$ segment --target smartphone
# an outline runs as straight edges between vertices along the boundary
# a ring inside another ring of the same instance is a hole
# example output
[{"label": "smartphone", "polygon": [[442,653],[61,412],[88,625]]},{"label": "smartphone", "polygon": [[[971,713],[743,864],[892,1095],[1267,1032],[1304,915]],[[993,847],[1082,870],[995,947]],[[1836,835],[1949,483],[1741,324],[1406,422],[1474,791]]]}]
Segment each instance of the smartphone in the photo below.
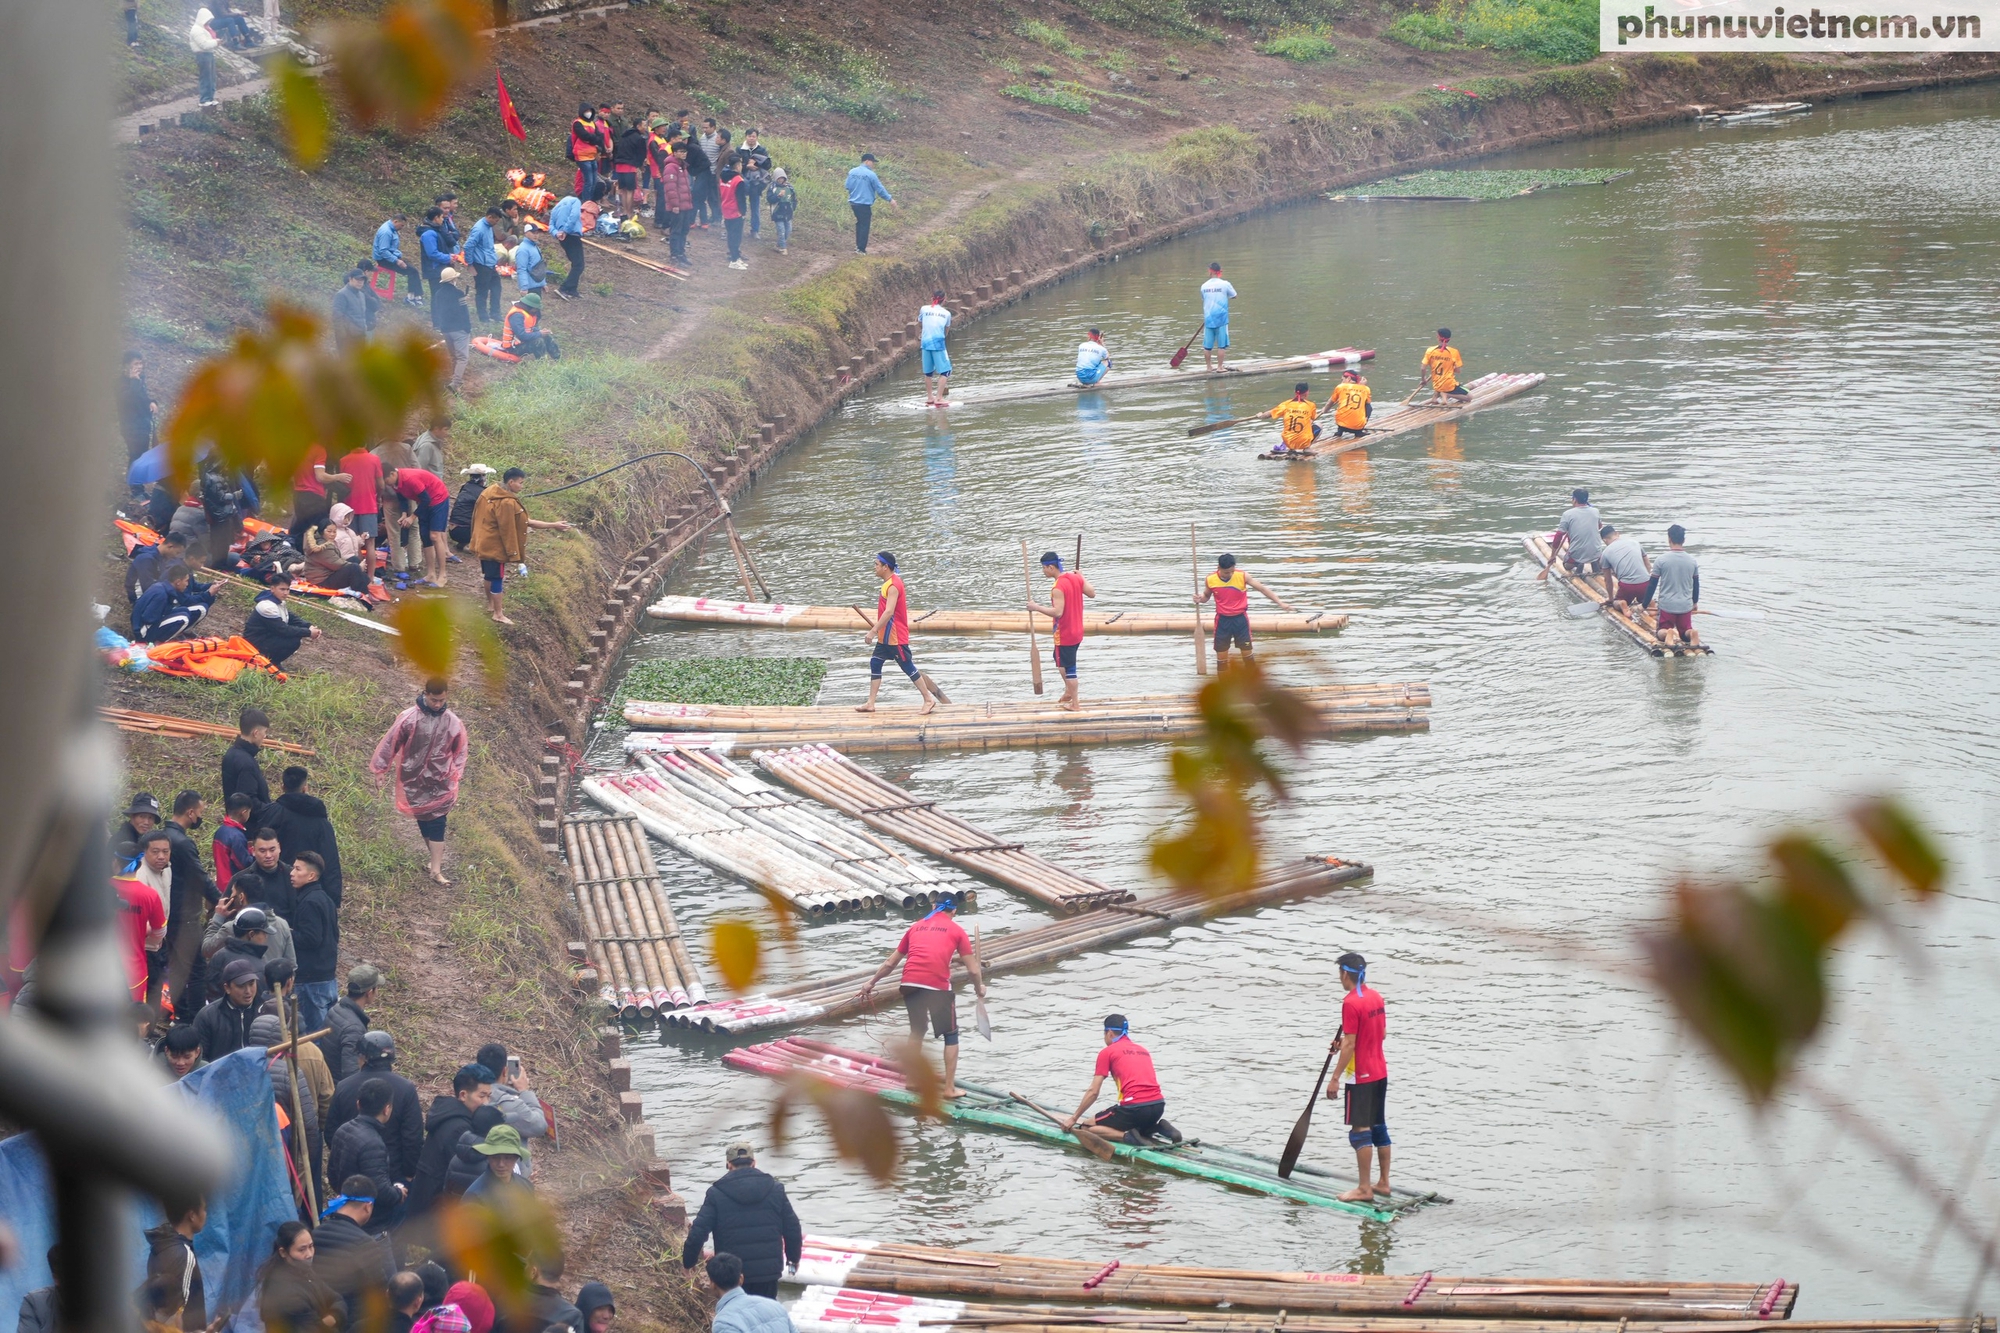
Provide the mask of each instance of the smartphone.
[{"label": "smartphone", "polygon": [[518,1055],[509,1055],[507,1062],[507,1072],[510,1077],[519,1077],[521,1070],[521,1065]]}]

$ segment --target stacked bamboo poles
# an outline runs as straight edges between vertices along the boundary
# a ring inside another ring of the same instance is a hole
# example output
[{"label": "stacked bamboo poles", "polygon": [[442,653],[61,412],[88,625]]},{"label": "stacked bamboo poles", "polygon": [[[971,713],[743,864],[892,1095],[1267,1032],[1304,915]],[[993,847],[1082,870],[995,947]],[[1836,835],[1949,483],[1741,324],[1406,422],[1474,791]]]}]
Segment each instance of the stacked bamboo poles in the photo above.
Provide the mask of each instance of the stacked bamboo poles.
[{"label": "stacked bamboo poles", "polygon": [[[977,749],[1040,745],[1136,742],[1191,734],[1201,727],[1201,716],[1191,695],[1104,697],[1073,712],[1060,709],[1054,701],[941,705],[925,716],[913,706],[881,708],[868,715],[837,707],[737,706],[630,701],[622,716],[633,727],[674,731],[666,742],[628,736],[626,750],[637,753],[674,744],[733,745],[740,742],[801,745],[828,744],[850,751],[906,749]],[[1306,686],[1297,691],[1315,710],[1320,736],[1423,730],[1428,726],[1429,687],[1421,684]]]},{"label": "stacked bamboo poles", "polygon": [[[715,598],[668,595],[647,608],[649,617],[668,621],[730,625],[742,627],[840,631],[872,626],[874,615],[861,605],[829,606],[736,602]],[[1030,616],[1024,611],[934,609],[909,613],[911,632],[960,634],[993,632],[1028,633]],[[1195,611],[1117,611],[1085,610],[1083,628],[1086,634],[1186,634],[1193,630]],[[1321,633],[1343,629],[1349,620],[1345,614],[1319,610],[1290,612],[1249,612],[1252,633],[1266,635]],[[1204,628],[1213,631],[1214,612],[1202,613]]]},{"label": "stacked bamboo poles", "polygon": [[[1368,866],[1331,857],[1307,857],[1267,871],[1250,890],[1211,898],[1190,889],[1160,894],[1142,904],[1113,904],[1027,930],[986,938],[978,958],[985,975],[1019,971],[1142,936],[1362,880],[1373,874]],[[870,969],[859,969],[830,978],[787,985],[755,996],[709,1004],[666,1016],[669,1027],[737,1034],[848,1016],[897,1001],[893,987],[877,987],[865,1001],[858,992]]]},{"label": "stacked bamboo poles", "polygon": [[809,916],[821,917],[882,907],[885,899],[869,885],[797,854],[767,834],[693,800],[673,784],[650,773],[636,772],[585,778],[580,789],[606,810],[635,817],[648,833],[698,861],[778,895]]},{"label": "stacked bamboo poles", "polygon": [[[102,719],[127,732],[162,735],[180,738],[223,737],[233,738],[240,734],[237,727],[129,709],[101,706],[98,710]],[[259,743],[264,748],[311,758],[316,754],[311,748],[291,743],[267,739]]]},{"label": "stacked bamboo poles", "polygon": [[1134,900],[1131,891],[1114,888],[1062,868],[957,817],[858,766],[834,749],[823,745],[754,753],[759,767],[790,788],[945,861],[986,877],[1062,912]]},{"label": "stacked bamboo poles", "polygon": [[1615,604],[1602,582],[1603,575],[1588,580],[1565,568],[1553,555],[1548,535],[1530,534],[1524,537],[1524,545],[1532,557],[1578,596],[1599,606],[1607,618],[1637,644],[1656,657],[1704,655],[1711,652],[1711,648],[1678,642],[1669,644],[1659,632],[1656,614],[1651,609],[1638,607],[1630,603]]},{"label": "stacked bamboo poles", "polygon": [[[1281,1333],[1295,1333],[1295,1316],[1393,1316],[1396,1333],[1413,1333],[1441,1315],[1483,1320],[1649,1320],[1700,1323],[1714,1333],[1725,1333],[1729,1325],[1787,1319],[1798,1295],[1798,1285],[1782,1280],[1761,1283],[1608,1281],[1257,1271],[1141,1264],[1085,1258],[1036,1257],[808,1236],[796,1271],[799,1283],[843,1286],[913,1296],[952,1296],[1016,1302],[1053,1301],[1168,1307],[1209,1318],[1218,1306],[1245,1311],[1283,1311]],[[1361,1327],[1345,1320],[1318,1325],[1330,1331]],[[1920,1328],[1961,1328],[1964,1321],[1940,1321]],[[1250,1327],[1275,1333],[1269,1315]],[[1072,1317],[1094,1313],[1071,1306]]]},{"label": "stacked bamboo poles", "polygon": [[677,747],[672,750],[641,756],[641,765],[654,776],[677,785],[685,796],[770,836],[793,852],[868,884],[887,899],[907,909],[930,908],[941,894],[955,892],[969,901],[972,892],[923,861],[906,858],[870,835],[850,832],[801,801],[760,781],[726,758],[700,749]]},{"label": "stacked bamboo poles", "polygon": [[627,1017],[648,1018],[656,1012],[706,1002],[706,988],[683,942],[666,893],[654,872],[644,833],[632,818],[572,817],[564,821],[564,835],[580,913],[601,981],[600,998]]}]

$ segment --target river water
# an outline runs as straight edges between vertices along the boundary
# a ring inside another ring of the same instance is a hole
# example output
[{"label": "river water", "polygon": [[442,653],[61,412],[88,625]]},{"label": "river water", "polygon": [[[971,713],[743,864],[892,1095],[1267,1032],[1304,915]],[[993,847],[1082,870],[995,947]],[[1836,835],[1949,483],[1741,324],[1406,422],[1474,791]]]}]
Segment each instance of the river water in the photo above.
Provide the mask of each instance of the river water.
[{"label": "river water", "polygon": [[[1468,371],[1543,370],[1535,396],[1333,462],[1282,467],[1253,458],[1275,436],[1241,428],[1188,441],[1185,427],[1270,406],[1288,395],[1289,378],[923,411],[913,371],[877,387],[771,469],[738,513],[742,530],[781,599],[835,604],[872,596],[869,553],[894,549],[919,607],[1018,604],[1020,543],[1083,553],[1102,607],[1178,607],[1190,584],[1188,524],[1297,604],[1352,613],[1338,638],[1268,642],[1260,655],[1285,679],[1430,682],[1437,698],[1429,733],[1318,745],[1292,769],[1296,799],[1269,812],[1270,847],[1368,860],[1374,883],[997,981],[992,1044],[967,1036],[964,1074],[1070,1108],[1087,1083],[1102,1013],[1122,1010],[1155,1057],[1178,1125],[1219,1142],[1276,1152],[1303,1103],[1337,1017],[1336,953],[1358,948],[1387,999],[1396,1175],[1456,1200],[1386,1225],[1087,1158],[1002,1134],[910,1123],[904,1174],[886,1189],[837,1161],[816,1123],[760,1160],[788,1183],[809,1231],[1046,1254],[1293,1269],[1803,1282],[1800,1315],[1943,1312],[2000,1294],[1919,1195],[1827,1113],[1789,1097],[1759,1117],[1672,1021],[1633,965],[1633,937],[1681,871],[1752,872],[1760,838],[1871,790],[1902,791],[1950,841],[1952,892],[1910,927],[1907,950],[1865,935],[1842,955],[1830,1026],[1805,1063],[1817,1077],[1993,1216],[1991,1109],[2000,1106],[1993,877],[2000,435],[1993,412],[2000,91],[1991,87],[1838,105],[1784,126],[1649,132],[1511,156],[1488,165],[1630,167],[1621,182],[1484,205],[1312,204],[1145,252],[1025,301],[953,338],[961,392],[1063,376],[1085,325],[1101,324],[1120,367],[1154,368],[1199,320],[1194,289],[1215,257],[1242,294],[1232,323],[1238,354],[1288,354],[1347,344],[1381,349],[1368,373],[1379,402],[1402,398],[1433,326],[1452,325]],[[881,773],[1052,859],[1113,882],[1143,886],[1146,838],[1171,817],[1161,745],[867,758]],[[1764,622],[1702,618],[1712,659],[1657,662],[1532,578],[1520,534],[1550,527],[1576,484],[1657,554],[1676,520],[1702,562],[1704,605],[1767,610]],[[637,1041],[635,1080],[692,1207],[734,1137],[766,1144],[770,1084],[720,1065],[722,1044]],[[634,655],[809,654],[833,661],[823,702],[856,701],[867,684],[862,636],[685,630],[644,635]],[[1013,638],[924,639],[918,657],[961,701],[1026,697],[1025,646]],[[1192,689],[1191,644],[1133,637],[1084,645],[1087,694]],[[808,928],[777,980],[875,962],[902,928],[895,915]],[[663,853],[685,930],[756,907],[748,891]],[[989,935],[1044,921],[1041,910],[989,885],[973,920]],[[900,1010],[819,1030],[824,1038],[877,1050],[895,1034]],[[731,595],[727,555],[713,550],[668,590]],[[1308,1145],[1308,1161],[1352,1167],[1331,1114]]]}]

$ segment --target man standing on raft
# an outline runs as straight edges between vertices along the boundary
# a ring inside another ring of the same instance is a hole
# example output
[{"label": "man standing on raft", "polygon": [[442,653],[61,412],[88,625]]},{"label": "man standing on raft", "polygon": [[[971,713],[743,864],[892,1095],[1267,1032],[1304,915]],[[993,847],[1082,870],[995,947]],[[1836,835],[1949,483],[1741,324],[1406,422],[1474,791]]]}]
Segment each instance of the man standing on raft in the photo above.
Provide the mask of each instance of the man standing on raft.
[{"label": "man standing on raft", "polygon": [[1043,574],[1053,581],[1050,604],[1027,603],[1029,612],[1049,616],[1054,622],[1054,659],[1064,678],[1064,693],[1057,706],[1067,711],[1080,711],[1077,656],[1083,635],[1084,598],[1096,596],[1094,588],[1078,571],[1064,571],[1059,553],[1052,550],[1044,553],[1040,562]]},{"label": "man standing on raft", "polygon": [[1098,385],[1111,368],[1112,360],[1105,346],[1099,328],[1091,327],[1087,332],[1086,340],[1078,346],[1075,373],[1076,381],[1085,388]]},{"label": "man standing on raft", "polygon": [[1210,277],[1200,286],[1204,317],[1203,340],[1205,369],[1212,371],[1226,370],[1226,352],[1230,344],[1228,335],[1229,303],[1239,294],[1222,276],[1222,265],[1212,262],[1209,266]]},{"label": "man standing on raft", "polygon": [[[1356,1154],[1359,1182],[1356,1188],[1337,1196],[1345,1202],[1369,1202],[1389,1199],[1391,1143],[1385,1117],[1387,1077],[1383,1046],[1386,1029],[1385,1003],[1379,992],[1365,985],[1366,959],[1351,951],[1338,957],[1339,976],[1345,995],[1331,1081],[1325,1096],[1330,1100],[1338,1096],[1341,1074],[1352,1064],[1355,1081],[1347,1087],[1345,1115],[1350,1142]],[[1379,1157],[1379,1177],[1371,1187],[1371,1158]]]},{"label": "man standing on raft", "polygon": [[1424,353],[1420,363],[1423,382],[1433,390],[1433,395],[1426,405],[1438,405],[1448,403],[1463,403],[1469,399],[1469,392],[1457,384],[1457,373],[1463,366],[1463,358],[1460,352],[1450,345],[1451,331],[1447,328],[1438,328],[1437,333],[1437,345]]},{"label": "man standing on raft", "polygon": [[942,289],[934,289],[931,304],[920,308],[919,316],[922,371],[926,381],[926,406],[946,406],[952,369],[946,349],[946,336],[953,319],[952,313],[943,303],[945,294]]},{"label": "man standing on raft", "polygon": [[915,667],[909,644],[907,594],[903,583],[896,571],[896,557],[885,550],[875,557],[875,576],[883,581],[878,591],[878,609],[875,621],[868,631],[868,640],[872,648],[868,701],[855,711],[874,712],[881,681],[884,661],[893,661],[903,670],[925,700],[919,715],[929,715],[940,702],[950,702],[934,681]]},{"label": "man standing on raft", "polygon": [[984,999],[986,990],[975,950],[968,936],[955,921],[956,899],[949,893],[940,895],[933,911],[907,929],[893,952],[864,983],[859,994],[864,1001],[899,958],[905,959],[899,988],[908,1014],[911,1035],[921,1043],[927,1023],[944,1044],[944,1097],[954,1099],[962,1095],[955,1082],[959,1051],[959,1034],[951,974],[952,958],[963,956],[978,998]]},{"label": "man standing on raft", "polygon": [[1217,606],[1213,646],[1216,656],[1218,673],[1227,669],[1232,644],[1239,649],[1246,663],[1254,658],[1247,606],[1247,592],[1253,588],[1284,611],[1291,612],[1294,608],[1279,598],[1260,582],[1237,567],[1234,555],[1226,552],[1217,557],[1217,570],[1206,578],[1204,587],[1194,596],[1197,608],[1212,596]]},{"label": "man standing on raft", "polygon": [[[1121,1014],[1110,1014],[1104,1019],[1103,1048],[1097,1055],[1093,1079],[1074,1114],[1058,1119],[1065,1129],[1091,1133],[1112,1142],[1144,1147],[1153,1137],[1177,1144],[1182,1141],[1182,1134],[1163,1118],[1165,1100],[1150,1053],[1130,1038],[1128,1020]],[[1117,1102],[1086,1125],[1078,1125],[1084,1115],[1097,1100],[1106,1076],[1113,1078],[1118,1094]]]}]

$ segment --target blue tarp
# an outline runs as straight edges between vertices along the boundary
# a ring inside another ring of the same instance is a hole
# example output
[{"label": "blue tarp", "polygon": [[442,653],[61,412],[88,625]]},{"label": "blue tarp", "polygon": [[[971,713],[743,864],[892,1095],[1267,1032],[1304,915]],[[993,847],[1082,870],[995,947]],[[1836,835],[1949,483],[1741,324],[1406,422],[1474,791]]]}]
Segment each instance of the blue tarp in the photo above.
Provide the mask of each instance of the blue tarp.
[{"label": "blue tarp", "polygon": [[[193,1240],[211,1318],[251,1296],[257,1270],[269,1254],[278,1225],[298,1217],[273,1108],[273,1088],[263,1048],[246,1048],[195,1071],[175,1085],[187,1098],[211,1112],[223,1125],[236,1167],[235,1176],[210,1196],[207,1224]],[[34,1136],[23,1134],[0,1144],[0,1214],[20,1241],[23,1263],[0,1271],[0,1327],[10,1325],[24,1295],[53,1281],[44,1255],[54,1239],[54,1218],[45,1161]],[[159,1209],[148,1199],[135,1208],[129,1243],[132,1289],[143,1281],[147,1249],[142,1230],[160,1224]]]}]

